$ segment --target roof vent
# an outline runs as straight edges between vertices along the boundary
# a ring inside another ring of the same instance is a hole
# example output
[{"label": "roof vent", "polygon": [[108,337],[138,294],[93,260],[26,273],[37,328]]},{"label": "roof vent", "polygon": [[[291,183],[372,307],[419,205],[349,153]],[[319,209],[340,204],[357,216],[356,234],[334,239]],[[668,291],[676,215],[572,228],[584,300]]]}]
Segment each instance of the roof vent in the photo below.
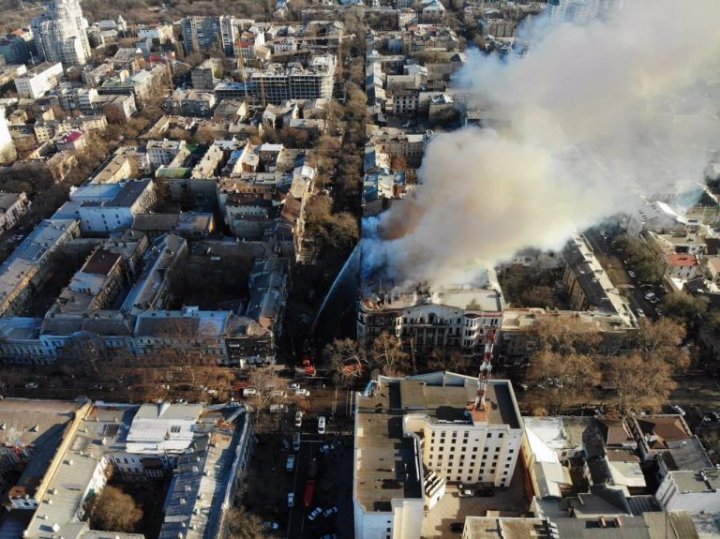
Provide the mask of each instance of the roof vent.
[{"label": "roof vent", "polygon": [[58,523],[54,523],[52,527],[53,532],[57,533],[60,529],[60,525]]}]

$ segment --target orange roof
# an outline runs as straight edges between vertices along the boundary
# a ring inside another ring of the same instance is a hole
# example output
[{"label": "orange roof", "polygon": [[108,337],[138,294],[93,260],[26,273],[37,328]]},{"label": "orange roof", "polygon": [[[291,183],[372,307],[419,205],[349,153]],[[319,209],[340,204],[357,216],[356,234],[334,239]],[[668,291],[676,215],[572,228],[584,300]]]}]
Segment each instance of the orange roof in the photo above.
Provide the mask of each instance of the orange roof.
[{"label": "orange roof", "polygon": [[698,264],[696,256],[692,255],[684,254],[672,254],[667,256],[666,260],[670,266],[681,267],[686,267],[695,266]]}]

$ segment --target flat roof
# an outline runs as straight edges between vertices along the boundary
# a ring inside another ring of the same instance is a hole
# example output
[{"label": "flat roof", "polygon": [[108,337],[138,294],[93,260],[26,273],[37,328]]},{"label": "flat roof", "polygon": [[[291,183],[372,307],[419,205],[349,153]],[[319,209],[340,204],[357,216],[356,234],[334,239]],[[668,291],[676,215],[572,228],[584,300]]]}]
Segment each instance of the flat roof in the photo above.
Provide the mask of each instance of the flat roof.
[{"label": "flat roof", "polygon": [[356,468],[356,497],[367,511],[390,511],[391,500],[395,498],[418,498],[422,496],[420,480],[415,470],[420,457],[416,450],[413,437],[404,437],[403,419],[408,415],[423,415],[432,424],[463,423],[471,428],[481,423],[492,425],[505,425],[513,429],[520,429],[522,424],[509,380],[490,380],[486,393],[486,411],[472,411],[468,408],[477,395],[477,379],[452,373],[438,372],[404,378],[381,377],[375,384],[372,393],[359,394],[357,401],[355,446]]}]

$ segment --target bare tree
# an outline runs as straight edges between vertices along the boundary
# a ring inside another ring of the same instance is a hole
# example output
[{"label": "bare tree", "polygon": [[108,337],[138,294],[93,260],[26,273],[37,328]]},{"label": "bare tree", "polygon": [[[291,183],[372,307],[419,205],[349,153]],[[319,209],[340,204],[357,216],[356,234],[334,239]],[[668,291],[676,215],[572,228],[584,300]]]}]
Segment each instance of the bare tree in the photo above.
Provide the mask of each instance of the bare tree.
[{"label": "bare tree", "polygon": [[389,375],[401,375],[407,373],[410,366],[409,361],[410,355],[403,350],[402,340],[398,337],[386,332],[383,332],[373,340],[370,350],[369,357],[370,365],[379,370],[382,374]]}]

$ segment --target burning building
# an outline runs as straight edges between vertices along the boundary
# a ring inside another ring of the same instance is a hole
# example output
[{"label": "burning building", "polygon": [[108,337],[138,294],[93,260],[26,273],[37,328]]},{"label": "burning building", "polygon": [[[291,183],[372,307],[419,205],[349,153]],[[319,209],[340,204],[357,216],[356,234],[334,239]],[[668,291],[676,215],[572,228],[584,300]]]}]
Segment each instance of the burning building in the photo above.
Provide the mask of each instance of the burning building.
[{"label": "burning building", "polygon": [[439,348],[455,348],[467,353],[482,353],[490,335],[501,325],[504,307],[504,299],[494,271],[487,270],[481,282],[471,285],[437,288],[424,284],[419,284],[413,287],[400,287],[391,282],[367,279],[362,288],[357,317],[357,337],[360,342],[369,343],[374,337],[386,332],[401,338],[405,344],[420,353]]}]

